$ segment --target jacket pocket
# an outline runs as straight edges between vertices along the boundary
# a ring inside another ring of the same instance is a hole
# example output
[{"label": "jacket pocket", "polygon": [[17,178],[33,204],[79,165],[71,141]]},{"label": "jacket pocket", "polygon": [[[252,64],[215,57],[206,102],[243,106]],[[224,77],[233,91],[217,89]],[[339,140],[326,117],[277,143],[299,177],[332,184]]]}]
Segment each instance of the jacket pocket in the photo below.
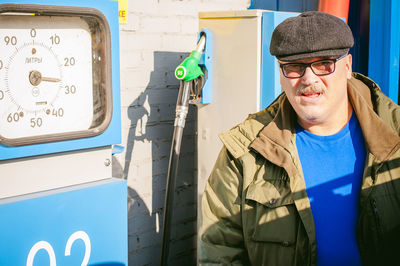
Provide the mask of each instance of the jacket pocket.
[{"label": "jacket pocket", "polygon": [[[377,230],[380,235],[379,239],[386,243],[398,243],[398,239],[400,239],[400,193],[398,194],[391,194],[379,196],[375,196],[371,201],[374,203],[373,208],[376,221]],[[400,244],[396,245],[400,246]]]},{"label": "jacket pocket", "polygon": [[251,240],[258,242],[267,242],[277,244],[286,247],[294,245],[296,240],[298,225],[298,216],[291,192],[287,185],[287,182],[278,179],[276,180],[270,180],[259,183],[252,183],[249,187],[246,199],[255,202],[255,217],[253,231],[251,235]]},{"label": "jacket pocket", "polygon": [[371,235],[371,232],[375,232],[375,241],[371,240],[365,243],[370,254],[375,253],[372,260],[376,262],[369,265],[399,265],[399,251],[400,243],[399,245],[400,233],[400,194],[387,194],[373,197],[371,200],[371,207],[374,218],[371,222],[375,222],[374,226],[370,226],[363,231],[365,239],[367,235]]}]

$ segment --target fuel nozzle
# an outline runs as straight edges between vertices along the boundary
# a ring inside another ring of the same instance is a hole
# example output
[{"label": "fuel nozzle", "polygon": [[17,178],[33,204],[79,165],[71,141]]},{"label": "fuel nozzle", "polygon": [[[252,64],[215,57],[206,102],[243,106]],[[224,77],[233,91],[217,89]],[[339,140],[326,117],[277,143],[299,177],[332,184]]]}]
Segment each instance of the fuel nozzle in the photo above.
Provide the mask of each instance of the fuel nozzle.
[{"label": "fuel nozzle", "polygon": [[164,215],[161,254],[161,265],[166,266],[168,261],[169,246],[172,221],[172,216],[174,201],[174,197],[177,173],[178,173],[178,168],[180,149],[186,117],[189,109],[190,97],[197,96],[197,94],[193,92],[194,87],[202,86],[198,81],[204,74],[199,65],[200,60],[205,46],[205,35],[203,34],[197,44],[197,48],[191,52],[190,56],[183,61],[176,69],[175,74],[176,78],[180,80],[180,85],[176,107],[176,113],[174,125],[174,131],[173,135],[168,168],[167,180],[164,207]]},{"label": "fuel nozzle", "polygon": [[201,58],[201,56],[205,46],[205,35],[203,34],[197,44],[197,48],[191,52],[190,56],[185,59],[176,69],[175,71],[175,75],[178,80],[188,81],[196,79],[200,76],[204,76],[204,74],[202,70],[199,65],[199,62]]}]

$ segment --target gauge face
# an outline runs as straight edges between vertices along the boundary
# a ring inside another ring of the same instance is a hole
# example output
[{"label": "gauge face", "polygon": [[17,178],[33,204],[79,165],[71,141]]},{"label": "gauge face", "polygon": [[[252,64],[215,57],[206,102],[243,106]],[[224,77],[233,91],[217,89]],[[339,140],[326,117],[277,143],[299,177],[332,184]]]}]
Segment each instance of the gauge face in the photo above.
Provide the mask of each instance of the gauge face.
[{"label": "gauge face", "polygon": [[98,126],[107,122],[106,115],[110,108],[105,97],[110,94],[105,90],[105,70],[103,61],[105,60],[104,34],[94,20],[85,19],[80,16],[35,16],[8,12],[0,15],[0,142],[6,143],[10,145],[21,145],[44,142],[48,142],[49,138],[53,140],[61,140],[82,137],[93,135],[93,128],[99,133]]}]

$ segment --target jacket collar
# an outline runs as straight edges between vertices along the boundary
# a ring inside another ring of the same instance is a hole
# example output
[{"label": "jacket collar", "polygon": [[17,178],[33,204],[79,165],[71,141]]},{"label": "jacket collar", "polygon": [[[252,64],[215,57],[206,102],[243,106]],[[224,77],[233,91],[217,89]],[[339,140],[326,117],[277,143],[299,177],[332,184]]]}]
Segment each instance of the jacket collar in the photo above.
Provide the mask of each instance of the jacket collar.
[{"label": "jacket collar", "polygon": [[[400,138],[394,130],[387,124],[392,122],[390,121],[384,121],[374,110],[374,105],[381,105],[384,109],[385,115],[389,115],[390,110],[384,107],[386,105],[390,105],[389,99],[381,96],[383,96],[376,84],[371,88],[370,88],[360,80],[353,77],[348,83],[348,93],[350,101],[356,114],[361,127],[366,145],[369,152],[373,154],[378,161],[382,162],[388,160],[395,151],[399,149],[400,145]],[[367,78],[358,74],[355,76],[365,79]],[[371,95],[379,95],[373,99]]]},{"label": "jacket collar", "polygon": [[294,166],[291,162],[292,160],[289,152],[291,149],[290,145],[295,145],[293,136],[295,132],[296,115],[285,94],[281,94],[279,101],[279,108],[274,119],[263,128],[255,140],[249,146],[262,155],[268,160],[275,164],[284,168],[291,177],[294,173],[295,175],[296,170]]}]

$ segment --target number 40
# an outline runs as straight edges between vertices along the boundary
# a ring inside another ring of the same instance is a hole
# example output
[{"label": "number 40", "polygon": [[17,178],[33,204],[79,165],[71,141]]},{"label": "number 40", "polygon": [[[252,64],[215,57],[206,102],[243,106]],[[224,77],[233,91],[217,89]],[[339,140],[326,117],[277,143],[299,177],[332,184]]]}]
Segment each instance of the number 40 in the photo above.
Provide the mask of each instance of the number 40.
[{"label": "number 40", "polygon": [[[91,245],[89,236],[83,231],[77,231],[70,236],[67,241],[65,249],[65,256],[70,256],[72,244],[78,239],[84,240],[85,248],[85,254],[81,266],[86,266],[89,261],[91,250]],[[48,253],[50,260],[50,266],[56,266],[56,259],[54,250],[51,245],[51,244],[46,241],[39,241],[31,248],[27,258],[26,266],[32,266],[36,254],[39,250],[44,249]]]}]

